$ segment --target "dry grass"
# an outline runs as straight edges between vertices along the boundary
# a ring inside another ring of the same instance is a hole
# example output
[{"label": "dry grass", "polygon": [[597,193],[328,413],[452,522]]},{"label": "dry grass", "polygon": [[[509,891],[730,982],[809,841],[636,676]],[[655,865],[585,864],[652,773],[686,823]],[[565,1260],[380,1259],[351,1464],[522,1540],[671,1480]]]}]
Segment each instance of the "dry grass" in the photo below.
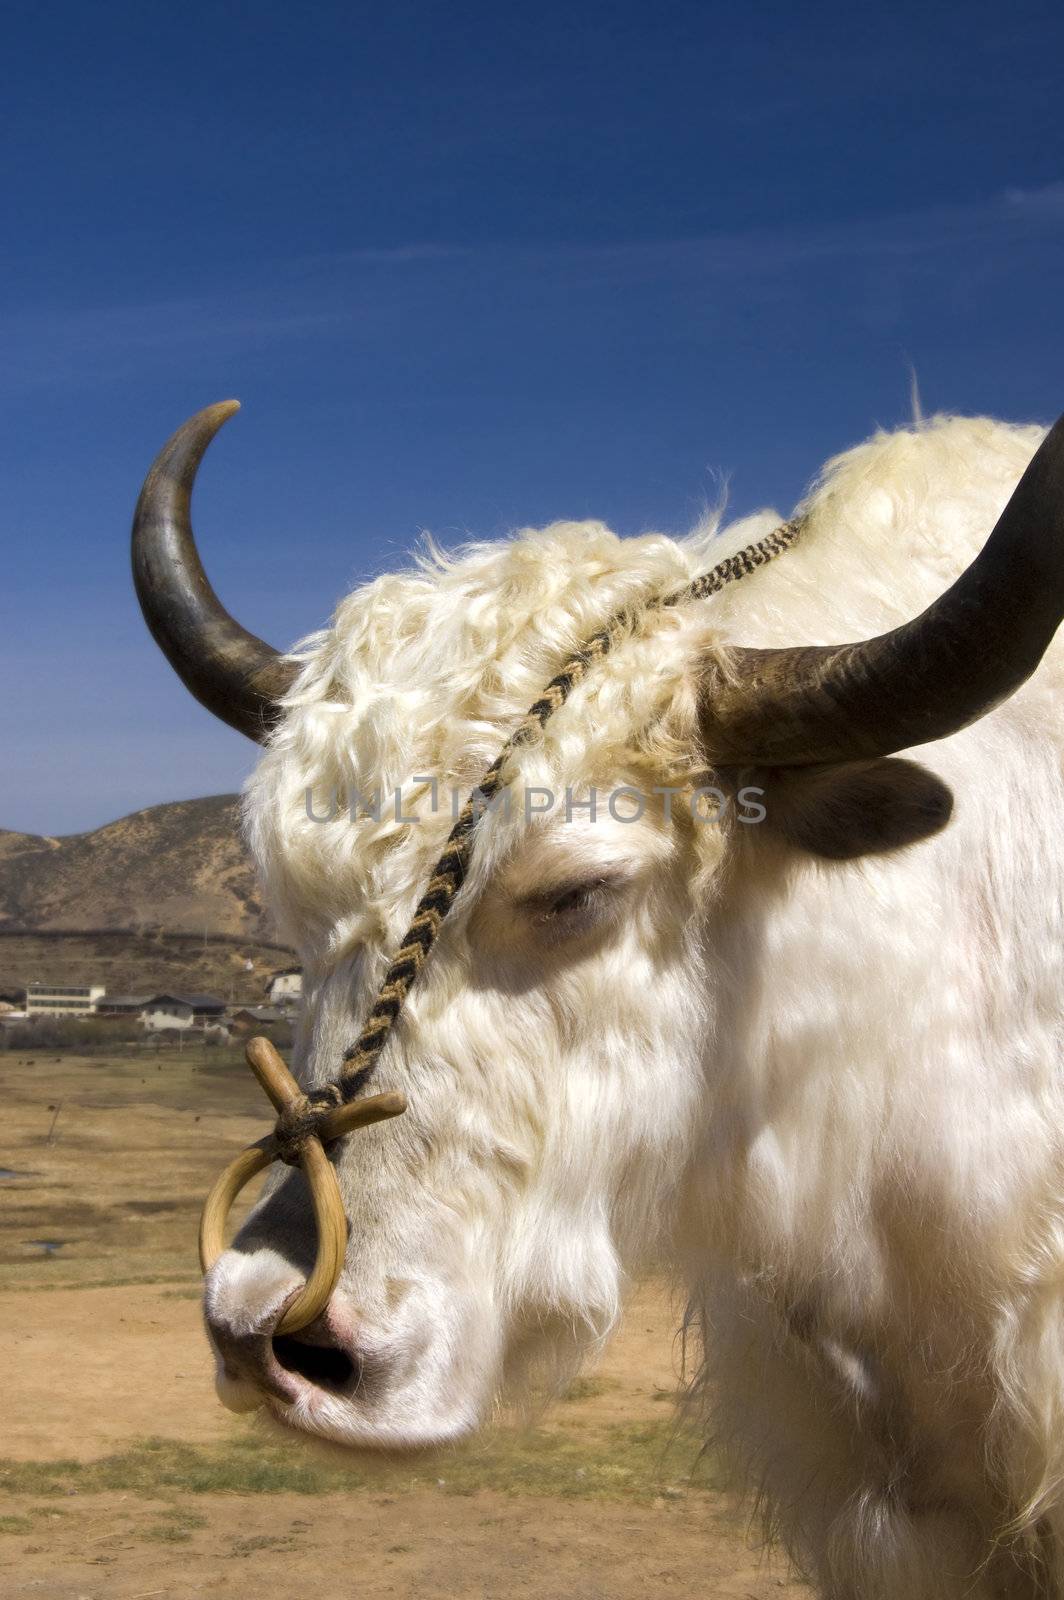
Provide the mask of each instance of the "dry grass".
[{"label": "dry grass", "polygon": [[3,1059],[6,1111],[0,1142],[0,1166],[23,1175],[0,1180],[4,1203],[0,1216],[0,1290],[164,1282],[194,1290],[199,1277],[194,1246],[201,1198],[225,1160],[267,1128],[269,1109],[243,1063],[242,1049],[190,1045],[180,1050],[98,1057],[7,1054]]},{"label": "dry grass", "polygon": [[196,1494],[346,1493],[360,1489],[396,1494],[434,1487],[459,1496],[486,1489],[512,1494],[643,1500],[717,1488],[712,1463],[700,1452],[697,1440],[668,1422],[491,1432],[467,1446],[391,1459],[329,1450],[296,1438],[271,1441],[254,1425],[242,1436],[215,1445],[195,1446],[165,1439],[144,1439],[97,1461],[0,1462],[0,1492],[44,1496],[122,1491],[153,1498],[175,1490]]}]

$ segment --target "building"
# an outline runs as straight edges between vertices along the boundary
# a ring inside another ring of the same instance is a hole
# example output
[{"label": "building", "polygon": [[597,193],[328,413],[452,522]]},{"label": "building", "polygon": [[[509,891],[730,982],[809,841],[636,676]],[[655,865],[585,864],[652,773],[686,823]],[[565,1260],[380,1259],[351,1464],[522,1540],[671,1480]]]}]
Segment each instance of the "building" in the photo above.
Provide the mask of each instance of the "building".
[{"label": "building", "polygon": [[151,994],[135,996],[104,996],[99,1005],[97,1014],[105,1018],[138,1018],[147,1031],[171,1031],[220,1024],[224,1021],[225,1003],[216,997],[207,995]]},{"label": "building", "polygon": [[160,995],[151,998],[145,1002],[141,1012],[141,1021],[147,1031],[161,1031],[184,1030],[192,1028],[195,1024],[194,1012],[190,1001],[181,997],[165,995]]},{"label": "building", "polygon": [[99,985],[81,986],[58,986],[38,983],[29,985],[26,992],[26,1011],[29,1018],[37,1016],[88,1016],[96,1013],[99,1002],[105,994],[105,988]]},{"label": "building", "polygon": [[270,975],[266,985],[266,991],[270,1004],[274,1006],[295,1006],[302,998],[302,970],[297,967],[276,972]]},{"label": "building", "polygon": [[258,1028],[288,1021],[286,1013],[274,1006],[243,1007],[231,1012],[229,1020],[232,1028],[242,1035],[252,1033]]},{"label": "building", "polygon": [[203,994],[189,994],[191,995],[155,996],[156,1001],[172,999],[191,1008],[193,1025],[202,1026],[212,1023],[223,1022],[227,1002],[215,996]]},{"label": "building", "polygon": [[139,1018],[143,1010],[153,997],[149,995],[133,996],[113,995],[105,994],[98,1003],[96,1014],[102,1018],[110,1019],[132,1017]]}]

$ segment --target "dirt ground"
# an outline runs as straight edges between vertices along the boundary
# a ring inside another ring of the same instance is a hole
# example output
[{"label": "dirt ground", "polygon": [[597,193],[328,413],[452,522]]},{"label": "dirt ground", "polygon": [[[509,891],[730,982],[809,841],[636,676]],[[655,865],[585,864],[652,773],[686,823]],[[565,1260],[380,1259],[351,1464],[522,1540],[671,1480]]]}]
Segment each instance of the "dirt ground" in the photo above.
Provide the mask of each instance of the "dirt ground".
[{"label": "dirt ground", "polygon": [[502,1424],[466,1446],[428,1456],[369,1458],[325,1449],[260,1420],[227,1414],[213,1397],[210,1362],[199,1320],[194,1241],[198,1199],[222,1158],[262,1130],[256,1090],[232,1054],[185,1051],[171,1058],[115,1061],[0,1056],[6,1113],[0,1156],[0,1210],[0,1316],[6,1337],[0,1477],[0,1594],[53,1600],[189,1600],[221,1590],[241,1600],[343,1600],[361,1593],[442,1600],[518,1595],[533,1600],[632,1600],[654,1594],[756,1600],[804,1592],[758,1552],[694,1441],[672,1419],[678,1376],[677,1315],[657,1285],[643,1286],[602,1363],[535,1425]]}]

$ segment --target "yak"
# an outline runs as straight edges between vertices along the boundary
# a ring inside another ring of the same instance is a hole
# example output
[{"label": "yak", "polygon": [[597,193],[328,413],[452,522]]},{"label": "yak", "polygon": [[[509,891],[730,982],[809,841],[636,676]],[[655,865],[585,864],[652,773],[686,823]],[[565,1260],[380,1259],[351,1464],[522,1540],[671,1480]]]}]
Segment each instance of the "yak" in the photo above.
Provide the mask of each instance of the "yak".
[{"label": "yak", "polygon": [[350,1223],[345,1269],[325,1314],[295,1336],[274,1332],[314,1257],[314,1226],[301,1173],[282,1166],[205,1283],[205,1313],[224,1402],[265,1407],[293,1428],[358,1447],[422,1447],[465,1437],[506,1397],[561,1380],[602,1349],[635,1278],[666,1273],[682,1286],[702,1353],[686,1400],[797,1566],[825,1600],[941,1600],[1064,1595],[1064,652],[1052,641],[1064,611],[1064,429],[944,415],[871,438],[827,463],[794,515],[791,547],[714,596],[685,606],[652,604],[781,524],[772,511],[674,536],[618,537],[599,521],[558,522],[447,552],[428,541],[413,560],[344,597],[329,626],[282,655],[236,623],[208,584],[193,541],[189,502],[201,455],[236,403],[199,412],[165,447],[147,479],[134,520],[134,580],[153,635],[187,686],[214,713],[264,746],[244,799],[247,834],[272,911],[305,967],[293,1069],[308,1088],[333,1079],[453,822],[449,794],[469,791],[564,660],[613,617],[629,617],[622,636],[536,737],[510,752],[504,805],[482,816],[467,880],[381,1057],[373,1087],[405,1094],[407,1115],[349,1138],[333,1155]]}]

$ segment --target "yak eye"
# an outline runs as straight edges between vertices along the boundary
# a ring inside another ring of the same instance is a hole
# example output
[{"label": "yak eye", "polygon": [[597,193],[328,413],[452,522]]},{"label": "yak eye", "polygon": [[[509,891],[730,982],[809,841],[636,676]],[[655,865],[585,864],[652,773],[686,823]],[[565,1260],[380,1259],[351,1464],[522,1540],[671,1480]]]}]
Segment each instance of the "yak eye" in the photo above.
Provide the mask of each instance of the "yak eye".
[{"label": "yak eye", "polygon": [[551,918],[564,916],[568,914],[586,909],[589,905],[597,889],[603,887],[604,879],[598,879],[593,881],[572,887],[554,897],[545,909],[545,915]]},{"label": "yak eye", "polygon": [[610,902],[610,890],[617,886],[610,876],[600,875],[594,878],[545,891],[526,902],[534,921],[543,929],[551,929],[567,936],[598,925]]},{"label": "yak eye", "polygon": [[599,931],[613,921],[624,900],[623,892],[631,881],[629,874],[621,870],[603,870],[593,877],[561,882],[515,896],[511,903],[526,930],[535,932],[539,939],[550,945]]}]

